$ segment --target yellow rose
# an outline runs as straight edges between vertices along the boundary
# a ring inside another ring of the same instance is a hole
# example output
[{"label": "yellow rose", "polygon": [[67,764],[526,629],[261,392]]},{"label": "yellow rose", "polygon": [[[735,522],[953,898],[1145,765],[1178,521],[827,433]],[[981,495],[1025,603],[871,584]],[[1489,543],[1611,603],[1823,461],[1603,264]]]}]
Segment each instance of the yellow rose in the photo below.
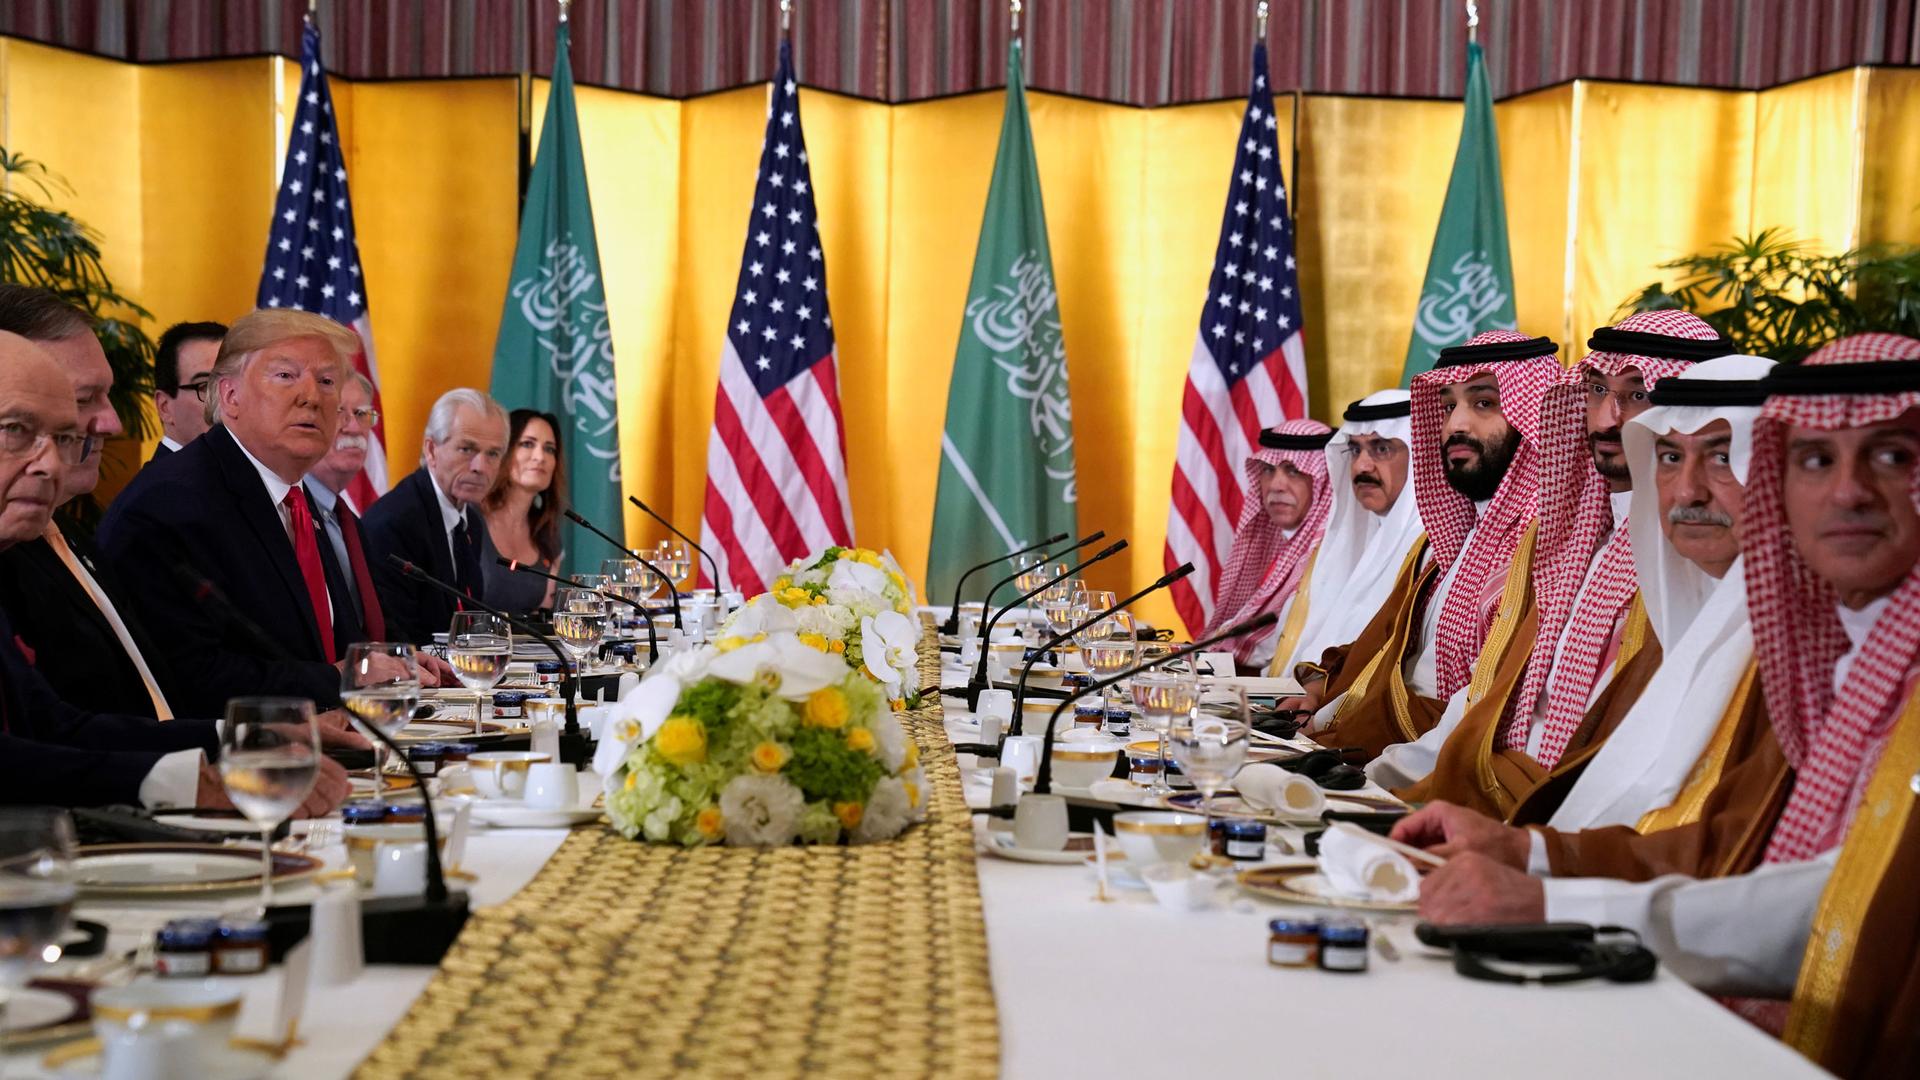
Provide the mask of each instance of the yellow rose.
[{"label": "yellow rose", "polygon": [[834,812],[844,827],[848,829],[852,829],[858,826],[863,816],[863,805],[853,802],[840,802],[833,805]]},{"label": "yellow rose", "polygon": [[714,642],[714,648],[721,653],[730,652],[750,644],[765,640],[765,633],[744,637],[735,635],[724,637]]},{"label": "yellow rose", "polygon": [[904,698],[893,698],[889,700],[889,705],[892,710],[896,712],[904,711],[906,702]]},{"label": "yellow rose", "polygon": [[804,722],[811,726],[838,730],[845,724],[848,716],[848,705],[843,692],[836,687],[826,687],[810,695],[805,701],[803,713]]},{"label": "yellow rose", "polygon": [[882,562],[878,555],[870,550],[860,549],[853,553],[853,560],[877,569],[884,569]]},{"label": "yellow rose", "polygon": [[788,760],[788,752],[779,744],[771,742],[762,742],[754,748],[751,757],[753,767],[759,772],[769,774],[777,772]]},{"label": "yellow rose", "polygon": [[875,740],[870,730],[863,728],[855,728],[848,732],[846,738],[847,744],[850,749],[863,752],[870,751],[874,748]]},{"label": "yellow rose", "polygon": [[624,787],[627,790],[632,790],[637,786],[638,778],[638,774],[633,772],[629,772],[626,777]]},{"label": "yellow rose", "polygon": [[697,813],[695,821],[695,828],[703,835],[710,839],[719,839],[724,833],[724,821],[722,813],[717,807],[710,806]]},{"label": "yellow rose", "polygon": [[829,644],[825,636],[817,633],[801,633],[796,636],[800,642],[818,651],[825,652],[829,650]]},{"label": "yellow rose", "polygon": [[771,587],[771,591],[778,593],[792,586],[792,580],[790,576],[783,575],[775,579]]},{"label": "yellow rose", "polygon": [[662,758],[675,765],[683,766],[705,762],[707,754],[707,738],[703,727],[697,720],[684,716],[675,715],[668,718],[654,736],[654,747]]},{"label": "yellow rose", "polygon": [[844,640],[836,640],[828,643],[827,648],[828,652],[838,655],[844,654],[847,646]]},{"label": "yellow rose", "polygon": [[809,606],[813,601],[811,595],[804,589],[797,587],[790,587],[779,591],[775,594],[777,599],[785,606],[794,607]]}]

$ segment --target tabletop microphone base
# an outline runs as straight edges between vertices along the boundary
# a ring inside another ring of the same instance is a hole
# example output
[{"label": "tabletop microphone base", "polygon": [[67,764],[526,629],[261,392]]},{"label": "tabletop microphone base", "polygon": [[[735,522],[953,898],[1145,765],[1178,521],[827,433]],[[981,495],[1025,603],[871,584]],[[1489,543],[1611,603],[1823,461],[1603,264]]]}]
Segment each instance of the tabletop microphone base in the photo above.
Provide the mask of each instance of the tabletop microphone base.
[{"label": "tabletop microphone base", "polygon": [[[416,896],[370,897],[361,899],[363,957],[366,963],[423,966],[438,966],[465,925],[469,914],[469,900],[465,891],[453,891],[443,901],[435,902]],[[277,962],[310,933],[311,906],[301,905],[271,908],[268,913],[270,958]]]}]

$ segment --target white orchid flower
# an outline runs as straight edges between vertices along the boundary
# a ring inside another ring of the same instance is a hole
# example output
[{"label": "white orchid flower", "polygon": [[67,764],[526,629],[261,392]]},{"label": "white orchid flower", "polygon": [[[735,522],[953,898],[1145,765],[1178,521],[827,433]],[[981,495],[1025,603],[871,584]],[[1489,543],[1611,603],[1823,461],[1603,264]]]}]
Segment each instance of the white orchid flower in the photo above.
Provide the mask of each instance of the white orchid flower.
[{"label": "white orchid flower", "polygon": [[861,590],[883,598],[888,581],[884,570],[847,558],[834,562],[827,583],[830,588],[849,588]]},{"label": "white orchid flower", "polygon": [[862,620],[861,647],[866,668],[876,680],[888,687],[890,695],[897,696],[899,688],[916,660],[915,649],[917,630],[912,619],[890,610]]},{"label": "white orchid flower", "polygon": [[611,784],[620,765],[634,746],[652,736],[670,715],[680,696],[684,685],[681,680],[663,669],[657,669],[609,708],[610,714],[604,724],[593,762],[593,768]]},{"label": "white orchid flower", "polygon": [[758,635],[797,631],[800,619],[793,610],[786,607],[766,593],[756,597],[737,612],[731,621],[727,630],[727,635],[748,638]]},{"label": "white orchid flower", "polygon": [[786,700],[799,701],[845,677],[846,663],[838,656],[816,650],[802,643],[791,633],[777,633],[715,657],[707,670],[711,676],[740,684],[752,683],[770,675],[773,691]]}]

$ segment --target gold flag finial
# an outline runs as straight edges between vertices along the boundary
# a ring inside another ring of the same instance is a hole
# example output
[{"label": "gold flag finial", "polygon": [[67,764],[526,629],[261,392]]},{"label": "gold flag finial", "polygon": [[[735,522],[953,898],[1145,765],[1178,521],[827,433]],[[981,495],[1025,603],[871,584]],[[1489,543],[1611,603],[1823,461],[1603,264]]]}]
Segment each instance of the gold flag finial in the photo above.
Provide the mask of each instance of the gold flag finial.
[{"label": "gold flag finial", "polygon": [[1466,0],[1465,5],[1467,17],[1467,27],[1468,39],[1470,43],[1477,43],[1477,30],[1479,23],[1478,4],[1473,0]]},{"label": "gold flag finial", "polygon": [[569,9],[571,4],[571,0],[558,0],[558,6],[559,12],[558,21],[562,24],[569,22]]},{"label": "gold flag finial", "polygon": [[1022,0],[1009,0],[1010,22],[1010,27],[1012,35],[1017,37],[1020,33],[1021,27],[1021,17],[1024,6]]},{"label": "gold flag finial", "polygon": [[1267,36],[1267,30],[1270,11],[1270,5],[1269,0],[1260,0],[1256,5],[1256,35],[1258,39],[1264,41]]},{"label": "gold flag finial", "polygon": [[780,0],[780,25],[783,32],[790,31],[790,18],[794,0]]}]

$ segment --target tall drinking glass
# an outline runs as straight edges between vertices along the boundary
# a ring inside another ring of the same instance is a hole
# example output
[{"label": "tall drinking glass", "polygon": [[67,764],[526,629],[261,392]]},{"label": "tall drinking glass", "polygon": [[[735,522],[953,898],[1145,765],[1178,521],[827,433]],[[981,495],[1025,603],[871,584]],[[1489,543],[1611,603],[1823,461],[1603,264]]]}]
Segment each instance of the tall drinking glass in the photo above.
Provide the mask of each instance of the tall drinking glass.
[{"label": "tall drinking glass", "polygon": [[[355,724],[363,729],[375,728],[391,737],[398,736],[410,721],[419,704],[421,689],[417,652],[412,644],[397,642],[363,642],[350,644],[342,675],[342,705]],[[382,742],[368,733],[372,745],[376,799],[385,795],[387,752]]]},{"label": "tall drinking glass", "polygon": [[70,873],[75,844],[72,822],[65,811],[50,807],[0,806],[0,1021],[4,1021],[8,992],[28,981],[39,962],[57,956],[56,944],[69,925],[76,888]]},{"label": "tall drinking glass", "polygon": [[273,831],[299,808],[315,785],[321,758],[313,702],[304,698],[242,697],[229,700],[222,732],[218,768],[226,794],[238,810],[260,829],[262,849],[261,915],[271,907],[273,870],[272,839]]},{"label": "tall drinking glass", "polygon": [[1157,735],[1161,771],[1150,791],[1157,795],[1171,794],[1172,789],[1166,778],[1166,765],[1169,749],[1168,732],[1175,723],[1189,718],[1199,699],[1199,687],[1197,676],[1187,673],[1156,669],[1135,674],[1130,681],[1130,691],[1143,725]]},{"label": "tall drinking glass", "polygon": [[503,677],[511,660],[513,647],[510,626],[503,618],[486,612],[460,611],[453,615],[448,638],[448,662],[464,687],[475,693],[474,712],[474,732],[482,733],[482,702]]},{"label": "tall drinking glass", "polygon": [[1166,734],[1167,745],[1185,774],[1202,794],[1202,810],[1211,836],[1211,806],[1215,793],[1235,775],[1245,763],[1249,746],[1249,726],[1241,721],[1203,715],[1185,722],[1175,722]]},{"label": "tall drinking glass", "polygon": [[553,616],[555,635],[574,658],[576,666],[584,675],[586,659],[600,643],[604,636],[607,605],[605,598],[596,591],[585,589],[562,589],[557,596]]}]

